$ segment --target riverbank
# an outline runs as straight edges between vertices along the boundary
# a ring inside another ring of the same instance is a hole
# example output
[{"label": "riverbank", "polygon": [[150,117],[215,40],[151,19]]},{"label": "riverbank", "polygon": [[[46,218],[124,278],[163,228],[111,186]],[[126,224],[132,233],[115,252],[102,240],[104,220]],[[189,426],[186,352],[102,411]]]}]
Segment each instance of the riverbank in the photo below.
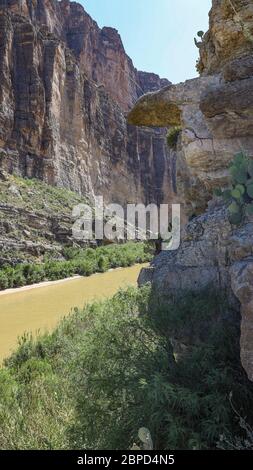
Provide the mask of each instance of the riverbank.
[{"label": "riverbank", "polygon": [[0,297],[4,296],[5,295],[15,294],[19,292],[23,292],[28,291],[33,289],[37,289],[43,287],[51,286],[64,283],[65,282],[71,281],[72,280],[79,279],[83,276],[76,275],[76,276],[71,277],[54,281],[45,281],[38,283],[36,283],[29,285],[21,287],[6,289],[2,291],[0,291]]},{"label": "riverbank", "polygon": [[152,254],[149,248],[143,243],[127,242],[129,243],[112,245],[105,247],[99,247],[95,249],[88,248],[84,249],[76,248],[68,248],[64,249],[64,259],[61,260],[47,259],[43,262],[37,263],[29,263],[25,262],[14,266],[7,265],[0,269],[0,291],[3,290],[30,286],[34,284],[39,284],[44,281],[49,282],[72,278],[78,276],[89,276],[96,273],[102,273],[115,268],[132,266],[137,263],[143,263],[148,262],[152,259]]},{"label": "riverbank", "polygon": [[[5,295],[15,294],[20,292],[24,292],[35,289],[46,287],[53,286],[75,280],[85,278],[85,276],[76,275],[67,278],[61,279],[54,281],[44,281],[21,287],[12,288],[3,290],[4,291],[0,291],[0,297],[4,296]],[[112,268],[107,271],[108,272],[118,271],[126,269],[127,268],[121,267],[117,268]],[[93,274],[92,274],[91,278],[94,278],[94,276],[98,276],[102,274],[98,272]],[[138,266],[141,264],[139,263],[135,263],[137,264],[132,266]],[[146,264],[144,264],[143,267],[145,266],[146,268]]]},{"label": "riverbank", "polygon": [[[118,292],[114,297],[87,305],[74,311],[71,315],[64,318],[52,332],[36,337],[24,336],[19,347],[0,370],[0,449],[48,450],[59,449],[132,449],[134,443],[142,449],[142,444],[138,436],[140,427],[145,427],[149,430],[155,450],[183,449],[192,450],[216,449],[219,440],[222,447],[237,444],[243,432],[234,410],[247,417],[247,421],[251,426],[253,411],[253,390],[240,363],[238,336],[238,327],[227,320],[231,314],[231,307],[225,304],[222,292],[206,291],[198,296],[189,293],[180,300],[173,299],[165,305],[159,302],[159,296],[152,297],[149,286],[138,289],[131,288]],[[16,308],[21,304],[17,296],[30,298],[37,293],[41,302],[41,293],[45,291],[43,311],[51,304],[50,291],[60,288],[63,297],[68,286],[85,282],[85,295],[88,287],[86,283],[97,281],[93,293],[97,296],[103,288],[111,289],[113,280],[119,286],[119,276],[132,271],[136,266],[60,285],[18,294],[10,297],[16,301]],[[187,354],[180,354],[175,362],[174,348],[179,346],[180,338],[187,338],[187,332],[194,332],[194,340],[187,344]],[[58,294],[53,309],[62,299]],[[233,408],[229,398],[233,394]],[[31,310],[26,310],[29,319]]]},{"label": "riverbank", "polygon": [[17,346],[17,338],[23,336],[25,332],[31,332],[36,335],[39,332],[50,331],[55,328],[60,320],[75,308],[81,308],[86,304],[94,301],[108,298],[115,294],[119,289],[131,285],[136,285],[138,276],[140,271],[146,264],[138,264],[131,267],[114,269],[104,273],[97,273],[91,276],[87,277],[76,276],[68,279],[46,282],[0,292],[0,362],[12,352]]}]

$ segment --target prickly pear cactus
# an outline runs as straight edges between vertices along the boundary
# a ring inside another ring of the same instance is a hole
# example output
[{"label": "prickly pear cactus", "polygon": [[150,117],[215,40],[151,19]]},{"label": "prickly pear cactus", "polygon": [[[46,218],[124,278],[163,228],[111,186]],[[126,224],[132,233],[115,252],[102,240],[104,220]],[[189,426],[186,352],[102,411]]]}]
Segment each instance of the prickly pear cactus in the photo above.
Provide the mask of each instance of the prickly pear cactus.
[{"label": "prickly pear cactus", "polygon": [[229,218],[231,223],[237,225],[241,223],[245,214],[248,215],[253,215],[253,159],[242,152],[234,155],[234,159],[229,168],[232,180],[232,188],[224,190],[218,189],[215,190],[215,195],[222,198],[228,204]]}]

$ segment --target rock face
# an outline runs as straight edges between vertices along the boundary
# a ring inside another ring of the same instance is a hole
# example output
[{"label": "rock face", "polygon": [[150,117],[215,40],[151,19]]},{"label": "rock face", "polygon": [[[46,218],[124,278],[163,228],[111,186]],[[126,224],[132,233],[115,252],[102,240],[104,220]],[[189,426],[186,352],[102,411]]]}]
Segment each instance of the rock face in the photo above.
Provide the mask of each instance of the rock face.
[{"label": "rock face", "polygon": [[252,106],[253,94],[253,69],[251,78],[226,82],[221,75],[204,76],[175,85],[168,86],[159,91],[145,95],[139,100],[129,115],[129,123],[136,125],[180,126],[182,130],[181,135],[177,148],[177,192],[188,216],[200,214],[206,208],[215,187],[225,187],[228,182],[228,166],[235,153],[244,150],[252,156],[253,142],[253,110]]},{"label": "rock face", "polygon": [[231,271],[232,287],[235,294],[240,301],[241,305],[241,315],[242,319],[241,324],[241,358],[243,366],[248,373],[249,378],[253,381],[253,257],[249,256],[248,258],[239,261],[232,266]]},{"label": "rock face", "polygon": [[163,252],[155,259],[149,268],[143,270],[139,279],[140,284],[151,282],[154,290],[164,297],[171,295],[180,295],[188,290],[198,292],[203,289],[214,288],[224,292],[230,303],[239,310],[241,303],[241,361],[249,377],[253,381],[253,221],[246,218],[240,227],[236,228],[229,223],[226,209],[211,197],[215,186],[228,186],[228,165],[236,151],[244,150],[253,157],[253,110],[252,106],[253,86],[253,64],[252,60],[253,44],[251,37],[253,30],[253,2],[248,0],[214,0],[210,16],[210,28],[200,45],[200,58],[199,67],[202,73],[200,77],[178,85],[171,85],[157,92],[147,94],[139,100],[129,115],[129,122],[136,125],[181,126],[182,130],[176,153],[177,177],[177,193],[188,215],[201,214],[192,219],[183,229],[181,245],[177,251]]},{"label": "rock face", "polygon": [[82,194],[104,195],[107,202],[161,202],[170,198],[172,193],[170,155],[165,143],[165,131],[161,129],[136,128],[127,124],[125,114],[140,95],[149,90],[155,90],[169,83],[156,75],[137,71],[125,52],[118,32],[111,28],[100,29],[79,4],[67,1],[47,0],[0,0],[0,167],[6,171],[24,176],[40,178],[48,183],[66,187]]},{"label": "rock face", "polygon": [[57,259],[61,258],[66,246],[84,246],[85,242],[74,240],[72,234],[72,227],[73,223],[72,212],[73,207],[79,204],[88,202],[86,199],[76,193],[60,188],[46,184],[36,179],[32,180],[23,179],[0,171],[0,192],[1,196],[0,205],[0,269],[5,264],[9,264],[14,265],[18,263],[29,262],[37,262],[43,260],[44,254]]},{"label": "rock face", "polygon": [[206,75],[216,73],[221,71],[225,71],[230,62],[248,55],[252,55],[253,33],[252,17],[253,15],[253,4],[251,0],[213,0],[212,4],[212,8],[209,15],[210,19],[209,30],[204,36],[202,44],[200,44],[200,58],[198,66],[201,72]]},{"label": "rock face", "polygon": [[229,222],[226,209],[222,207],[216,207],[202,215],[195,218],[185,226],[182,236],[180,248],[176,251],[165,251],[155,258],[149,267],[142,270],[138,281],[140,285],[150,282],[154,290],[165,299],[172,295],[181,295],[187,291],[196,292],[207,289],[214,289],[223,293],[228,298],[230,305],[239,310],[239,300],[241,304],[241,361],[249,377],[253,382],[253,220],[247,220],[240,228],[234,229]]},{"label": "rock face", "polygon": [[129,114],[129,123],[136,125],[181,126],[182,130],[177,150],[177,184],[178,194],[188,216],[196,215],[203,212],[212,196],[214,187],[226,186],[228,182],[228,165],[235,153],[242,150],[246,151],[249,155],[253,155],[253,62],[252,58],[253,46],[253,5],[251,0],[240,0],[232,2],[239,14],[232,8],[230,0],[215,0],[210,15],[210,28],[200,45],[201,77],[175,85],[171,85],[157,92],[143,96]]}]

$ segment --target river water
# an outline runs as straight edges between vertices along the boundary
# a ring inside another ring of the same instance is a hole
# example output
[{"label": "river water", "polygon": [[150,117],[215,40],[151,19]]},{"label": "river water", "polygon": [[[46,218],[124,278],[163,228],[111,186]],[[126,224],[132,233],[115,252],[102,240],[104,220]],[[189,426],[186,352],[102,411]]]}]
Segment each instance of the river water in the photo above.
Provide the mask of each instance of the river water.
[{"label": "river water", "polygon": [[100,274],[96,274],[90,277],[85,277],[72,279],[32,288],[23,288],[10,292],[0,292],[0,362],[12,352],[17,347],[17,339],[25,332],[31,332],[34,334],[48,330],[52,330],[63,316],[67,315],[74,307],[81,307],[87,302],[112,296],[120,287],[125,287],[136,284],[140,269],[146,265],[136,265],[131,267],[119,269]]}]

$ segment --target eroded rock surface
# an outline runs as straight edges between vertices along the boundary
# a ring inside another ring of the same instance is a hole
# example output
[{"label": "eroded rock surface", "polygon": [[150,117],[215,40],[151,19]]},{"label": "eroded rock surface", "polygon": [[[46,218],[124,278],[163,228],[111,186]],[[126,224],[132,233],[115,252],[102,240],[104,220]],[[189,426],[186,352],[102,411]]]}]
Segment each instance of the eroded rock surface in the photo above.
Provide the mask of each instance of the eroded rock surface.
[{"label": "eroded rock surface", "polygon": [[233,291],[239,300],[241,304],[241,356],[242,363],[245,369],[248,373],[249,378],[253,381],[253,257],[251,256],[244,260],[239,261],[232,266],[231,271],[232,285]]},{"label": "eroded rock surface", "polygon": [[[252,155],[253,143],[253,64],[252,60],[253,46],[253,5],[251,1],[247,0],[233,2],[240,13],[245,25],[244,31],[235,17],[235,13],[231,8],[229,0],[215,0],[210,15],[210,28],[204,37],[200,51],[203,68],[201,77],[175,85],[168,86],[157,92],[147,94],[139,100],[129,115],[129,122],[136,125],[178,126],[182,128],[181,138],[177,147],[177,191],[186,213],[190,216],[199,214],[207,207],[207,203],[212,197],[214,187],[222,187],[228,185],[228,165],[236,152],[243,150]],[[245,27],[248,32],[252,30],[252,42],[246,34]]]},{"label": "eroded rock surface", "polygon": [[168,86],[157,92],[147,94],[140,98],[128,117],[129,122],[136,125],[178,126],[182,128],[181,137],[177,147],[177,192],[187,214],[191,216],[203,212],[212,196],[214,188],[227,186],[229,179],[228,166],[235,153],[243,149],[251,155],[253,146],[253,110],[252,106],[253,88],[253,77],[226,83],[219,74],[205,77],[201,77],[175,85]]},{"label": "eroded rock surface", "polygon": [[225,187],[229,184],[228,165],[236,152],[243,150],[253,157],[253,110],[252,106],[253,86],[253,64],[252,60],[253,44],[251,37],[253,30],[253,2],[248,0],[213,0],[210,16],[210,29],[206,34],[200,47],[200,58],[199,67],[202,73],[200,77],[178,85],[168,86],[157,92],[148,94],[139,100],[129,115],[129,120],[132,124],[141,125],[181,126],[182,130],[176,153],[177,177],[176,183],[178,195],[189,215],[200,214],[192,219],[183,229],[181,244],[177,251],[163,251],[153,262],[149,268],[143,270],[139,278],[139,284],[151,282],[155,291],[165,298],[170,295],[176,296],[188,291],[198,292],[204,289],[214,288],[226,295],[231,305],[239,311],[241,306],[241,360],[249,378],[253,379],[253,221],[246,218],[240,227],[231,226],[226,209],[212,199],[213,190],[216,186]]},{"label": "eroded rock surface", "polygon": [[251,380],[253,380],[253,222],[249,219],[240,227],[236,228],[232,227],[228,219],[227,210],[223,207],[217,207],[197,217],[186,225],[183,232],[180,248],[176,251],[163,251],[157,256],[148,268],[143,269],[139,277],[139,286],[148,282],[152,283],[153,289],[165,300],[171,296],[182,295],[188,292],[198,292],[208,289],[214,289],[224,294],[228,299],[231,306],[239,311],[241,303],[241,356],[242,364]]},{"label": "eroded rock surface", "polygon": [[253,33],[252,17],[253,15],[253,4],[251,0],[212,0],[212,8],[209,15],[210,19],[209,28],[203,39],[200,49],[200,56],[199,67],[200,71],[206,75],[224,71],[230,62],[235,59],[240,59],[248,54],[252,55]]},{"label": "eroded rock surface", "polygon": [[82,194],[103,194],[106,200],[125,204],[129,201],[138,202],[161,202],[170,198],[172,193],[170,156],[165,141],[165,129],[136,128],[127,124],[125,114],[137,98],[146,91],[155,90],[170,82],[161,79],[156,75],[137,71],[126,54],[119,33],[111,28],[100,28],[77,2],[50,0],[0,0],[0,167],[6,171],[24,176],[40,178],[48,183],[66,187]]}]

